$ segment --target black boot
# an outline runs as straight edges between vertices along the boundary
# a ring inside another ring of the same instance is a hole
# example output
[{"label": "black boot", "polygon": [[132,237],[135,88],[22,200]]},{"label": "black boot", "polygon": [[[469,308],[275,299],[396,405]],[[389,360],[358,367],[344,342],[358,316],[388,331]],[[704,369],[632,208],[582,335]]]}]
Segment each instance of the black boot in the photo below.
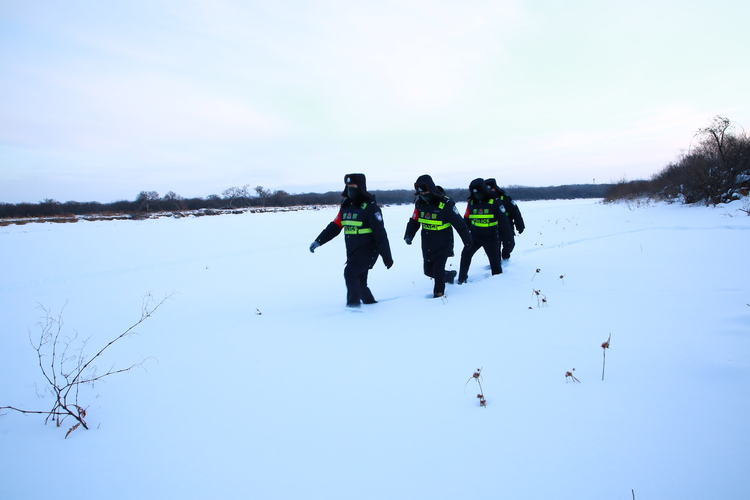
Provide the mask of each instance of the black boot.
[{"label": "black boot", "polygon": [[363,304],[376,304],[377,302],[373,295],[368,287],[365,287],[362,291],[362,299],[361,299]]},{"label": "black boot", "polygon": [[450,284],[454,284],[454,281],[457,275],[457,271],[453,270],[449,271],[446,271],[445,280],[445,282]]}]

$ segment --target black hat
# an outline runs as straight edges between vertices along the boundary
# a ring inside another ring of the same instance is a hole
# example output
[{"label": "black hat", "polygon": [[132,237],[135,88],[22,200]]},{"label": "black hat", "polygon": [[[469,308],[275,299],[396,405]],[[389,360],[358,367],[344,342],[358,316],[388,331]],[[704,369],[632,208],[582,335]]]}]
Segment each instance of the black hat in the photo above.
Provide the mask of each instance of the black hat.
[{"label": "black hat", "polygon": [[497,194],[503,195],[507,195],[506,191],[498,186],[495,179],[493,178],[487,178],[485,182],[490,189],[492,189],[496,190]]},{"label": "black hat", "polygon": [[344,175],[344,180],[345,184],[357,184],[360,189],[366,192],[366,179],[365,174],[359,173],[352,173]]},{"label": "black hat", "polygon": [[[366,183],[366,179],[365,174],[359,173],[353,173],[344,175],[344,180],[345,184],[357,184],[359,190],[362,197],[367,199],[371,199],[373,197],[367,192]],[[348,197],[346,186],[341,196]]]},{"label": "black hat", "polygon": [[491,193],[488,187],[488,182],[481,178],[477,178],[472,180],[469,186],[470,197],[479,200],[483,200],[491,196]]},{"label": "black hat", "polygon": [[415,190],[415,195],[419,195],[421,192],[425,191],[430,193],[438,197],[443,197],[445,192],[442,192],[438,189],[430,175],[425,175],[419,176],[414,184]]}]

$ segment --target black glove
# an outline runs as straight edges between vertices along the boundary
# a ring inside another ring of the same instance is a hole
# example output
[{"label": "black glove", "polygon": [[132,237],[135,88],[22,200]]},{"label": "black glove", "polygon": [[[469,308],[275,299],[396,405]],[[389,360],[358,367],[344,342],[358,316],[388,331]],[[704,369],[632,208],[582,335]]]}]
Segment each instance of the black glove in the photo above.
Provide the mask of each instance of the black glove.
[{"label": "black glove", "polygon": [[310,245],[309,249],[311,253],[314,253],[315,249],[321,246],[316,240]]},{"label": "black glove", "polygon": [[383,261],[387,269],[390,269],[394,263],[392,258],[388,258],[387,261],[384,257]]},{"label": "black glove", "polygon": [[522,229],[518,229],[518,234],[522,234],[524,230],[524,228],[520,228]]},{"label": "black glove", "polygon": [[412,238],[408,236],[407,235],[404,239],[407,245],[411,245],[412,243]]}]

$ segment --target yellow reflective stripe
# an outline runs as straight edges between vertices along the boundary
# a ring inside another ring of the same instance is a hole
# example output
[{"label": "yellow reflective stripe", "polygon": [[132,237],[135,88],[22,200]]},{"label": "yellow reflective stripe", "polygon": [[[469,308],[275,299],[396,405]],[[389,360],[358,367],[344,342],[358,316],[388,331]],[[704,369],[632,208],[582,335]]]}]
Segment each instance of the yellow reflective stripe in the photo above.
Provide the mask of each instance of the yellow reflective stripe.
[{"label": "yellow reflective stripe", "polygon": [[[443,230],[452,226],[449,222],[444,222],[439,220],[424,218],[425,214],[428,218],[430,216],[435,217],[439,214],[433,213],[431,214],[427,211],[423,211],[419,214],[423,216],[416,220],[421,224],[423,229],[430,230]],[[445,202],[440,202],[438,206],[439,209],[443,209],[445,206]]]},{"label": "yellow reflective stripe", "polygon": [[[496,216],[492,213],[488,213],[482,209],[473,209],[473,214],[469,214],[469,218],[472,225],[476,227],[492,227],[498,224],[497,220],[493,222]],[[490,199],[489,202],[490,205],[494,203],[494,199]],[[484,213],[475,213],[478,211],[486,212]],[[471,204],[473,205],[474,201],[472,200]]]},{"label": "yellow reflective stripe", "polygon": [[428,219],[418,219],[418,222],[422,224],[422,228],[428,230],[442,230],[451,227],[451,223],[444,223],[441,221],[435,221]]},{"label": "yellow reflective stripe", "polygon": [[343,220],[341,223],[344,229],[345,234],[367,234],[372,233],[372,228],[361,228],[363,221]]},{"label": "yellow reflective stripe", "polygon": [[345,226],[344,229],[345,234],[349,235],[362,234],[367,234],[372,233],[372,229],[370,228],[359,228],[351,226]]},{"label": "yellow reflective stripe", "polygon": [[498,223],[497,221],[493,221],[494,217],[494,214],[470,214],[469,217],[471,224],[477,227],[491,227],[497,225]]}]

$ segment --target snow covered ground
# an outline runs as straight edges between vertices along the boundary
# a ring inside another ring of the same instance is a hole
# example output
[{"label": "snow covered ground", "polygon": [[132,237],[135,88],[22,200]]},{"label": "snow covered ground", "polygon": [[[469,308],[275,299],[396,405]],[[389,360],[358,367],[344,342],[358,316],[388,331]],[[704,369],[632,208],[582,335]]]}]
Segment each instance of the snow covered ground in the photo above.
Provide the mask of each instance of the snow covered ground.
[{"label": "snow covered ground", "polygon": [[[64,439],[70,420],[61,428],[43,424],[44,417],[8,411],[0,419],[0,499],[201,499],[632,499],[750,499],[750,218],[741,212],[742,202],[715,208],[677,205],[605,205],[595,200],[521,202],[527,227],[502,275],[490,277],[484,253],[476,253],[467,285],[448,285],[446,299],[428,299],[433,285],[421,272],[420,244],[405,246],[402,237],[411,206],[391,206],[383,210],[396,264],[387,271],[380,260],[370,275],[370,287],[380,302],[356,312],[345,311],[343,234],[311,255],[307,247],[335,214],[335,209],[193,218],[9,226],[0,228],[0,249],[4,263],[0,285],[0,405],[46,410],[52,399],[38,396],[44,384],[28,334],[38,335],[39,303],[63,317],[65,331],[90,339],[86,351],[91,355],[140,318],[142,297],[151,291],[156,299],[175,293],[134,335],[114,345],[99,365],[100,371],[145,360],[144,368],[113,376],[81,394],[91,430],[78,429]],[[473,373],[480,366],[487,407],[479,407]],[[603,342],[612,334],[602,382]],[[564,375],[573,369],[579,384]]]}]

